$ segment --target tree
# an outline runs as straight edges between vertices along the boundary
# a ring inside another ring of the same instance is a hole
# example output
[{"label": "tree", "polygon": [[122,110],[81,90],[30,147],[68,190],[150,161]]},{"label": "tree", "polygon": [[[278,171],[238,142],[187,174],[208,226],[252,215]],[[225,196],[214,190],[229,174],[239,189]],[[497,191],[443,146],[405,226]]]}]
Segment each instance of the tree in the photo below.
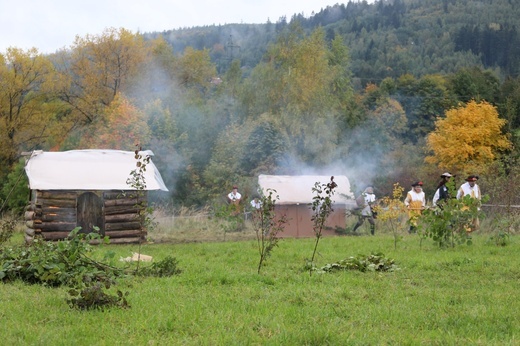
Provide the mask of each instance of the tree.
[{"label": "tree", "polygon": [[277,127],[275,121],[271,120],[266,116],[258,122],[252,131],[245,145],[245,150],[241,162],[241,168],[247,175],[255,175],[260,172],[264,174],[275,173],[275,168],[281,159],[285,151],[285,139]]},{"label": "tree", "polygon": [[131,88],[132,77],[136,75],[148,55],[148,51],[140,34],[135,34],[123,28],[119,29],[109,28],[100,35],[87,35],[83,37],[77,37],[70,53],[62,52],[55,57],[56,63],[66,83],[59,97],[70,106],[72,115],[80,125],[87,125],[93,123],[98,117],[103,116],[105,107],[109,106],[117,94]]},{"label": "tree", "polygon": [[427,147],[433,154],[425,158],[426,162],[436,164],[442,169],[460,172],[478,172],[493,162],[499,152],[511,148],[511,142],[501,131],[506,121],[499,118],[496,108],[485,101],[478,103],[474,100],[469,103],[447,111],[445,118],[439,118],[435,123],[435,130],[427,136]]},{"label": "tree", "polygon": [[211,85],[212,78],[216,77],[217,73],[215,65],[211,62],[209,50],[196,50],[190,47],[188,47],[177,61],[174,72],[177,79],[178,84],[195,95],[200,97],[204,96],[212,84]]},{"label": "tree", "polygon": [[210,188],[209,194],[211,198],[217,198],[223,194],[222,188],[229,185],[232,182],[240,182],[240,177],[245,173],[240,165],[241,161],[240,158],[244,156],[247,141],[251,132],[251,125],[246,123],[242,126],[231,124],[225,130],[221,132],[212,150],[211,160],[203,173],[204,181]]},{"label": "tree", "polygon": [[56,114],[59,106],[53,98],[54,94],[54,83],[55,71],[49,59],[42,55],[34,48],[26,51],[15,48],[8,48],[5,55],[0,54],[0,145],[2,149],[0,153],[0,160],[3,164],[1,170],[8,169],[17,161],[17,157],[20,151],[41,148],[52,131]]},{"label": "tree", "polygon": [[487,70],[483,71],[478,67],[473,67],[471,68],[463,68],[457,71],[456,73],[449,77],[449,87],[460,101],[465,102],[472,100],[478,101],[483,100],[493,103],[495,102],[499,93],[499,78],[491,71]]},{"label": "tree", "polygon": [[134,106],[122,94],[117,94],[115,98],[107,109],[105,117],[96,121],[92,126],[88,127],[80,142],[80,147],[91,148],[101,148],[127,150],[148,141],[150,132],[149,128],[145,120],[142,112]]}]

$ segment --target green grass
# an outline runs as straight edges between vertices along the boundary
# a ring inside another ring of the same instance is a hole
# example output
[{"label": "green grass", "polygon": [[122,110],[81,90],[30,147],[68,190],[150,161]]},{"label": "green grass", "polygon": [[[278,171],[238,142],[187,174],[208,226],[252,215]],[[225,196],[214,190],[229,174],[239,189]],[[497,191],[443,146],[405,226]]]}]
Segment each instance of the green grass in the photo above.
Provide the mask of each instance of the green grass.
[{"label": "green grass", "polygon": [[[131,293],[128,298],[131,308],[125,310],[116,308],[104,311],[77,311],[68,307],[66,290],[18,283],[0,284],[0,336],[4,345],[423,345],[520,345],[520,304],[519,300],[520,262],[518,236],[513,236],[508,246],[500,247],[490,244],[488,235],[474,235],[474,245],[441,250],[428,240],[420,245],[417,235],[405,235],[394,250],[394,238],[386,233],[373,236],[323,238],[319,244],[317,262],[319,266],[352,256],[379,251],[396,261],[399,271],[387,273],[363,273],[353,271],[311,275],[303,269],[306,261],[312,255],[313,239],[285,239],[276,247],[259,276],[256,272],[259,257],[254,240],[238,241],[143,245],[142,252],[159,260],[169,255],[176,257],[183,274],[167,278],[132,278],[121,281],[117,288]],[[117,253],[116,258],[125,257],[138,250],[137,245],[99,247],[96,251],[98,256],[109,250]]]}]

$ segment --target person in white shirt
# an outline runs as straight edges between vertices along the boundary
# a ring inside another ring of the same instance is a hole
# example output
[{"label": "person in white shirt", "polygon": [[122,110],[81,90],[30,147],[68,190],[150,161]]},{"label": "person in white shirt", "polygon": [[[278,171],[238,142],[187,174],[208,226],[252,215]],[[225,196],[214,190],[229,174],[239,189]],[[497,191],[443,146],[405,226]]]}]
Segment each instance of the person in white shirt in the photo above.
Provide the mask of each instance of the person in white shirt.
[{"label": "person in white shirt", "polygon": [[479,178],[479,177],[475,175],[471,175],[467,178],[466,179],[466,183],[462,184],[459,189],[457,193],[457,199],[461,199],[463,197],[467,195],[469,195],[473,198],[481,199],[481,194],[480,189],[476,182]]},{"label": "person in white shirt", "polygon": [[253,210],[258,210],[262,207],[262,203],[260,199],[261,198],[255,197],[250,203]]},{"label": "person in white shirt", "polygon": [[370,223],[370,231],[373,236],[375,233],[375,224],[374,215],[372,209],[372,205],[375,203],[376,199],[372,186],[368,186],[362,194],[364,201],[360,215],[358,221],[351,232],[354,232],[363,224],[365,219]]},{"label": "person in white shirt", "polygon": [[[466,178],[466,183],[462,184],[459,189],[456,196],[459,200],[468,195],[481,201],[481,192],[479,187],[475,182],[480,178],[476,175],[471,175]],[[466,231],[468,234],[478,229],[480,224],[478,216],[471,221],[471,224],[466,227]]]},{"label": "person in white shirt", "polygon": [[420,181],[412,184],[412,189],[408,192],[406,197],[404,203],[408,210],[410,228],[409,229],[409,233],[415,233],[417,229],[417,223],[419,218],[426,206],[426,200],[424,191],[422,189],[423,183]]},{"label": "person in white shirt", "polygon": [[437,206],[442,209],[444,203],[446,203],[450,198],[450,192],[446,184],[449,182],[452,176],[449,172],[448,172],[441,174],[441,180],[438,185],[432,201],[433,202],[432,204],[434,207]]},{"label": "person in white shirt", "polygon": [[232,192],[230,192],[227,196],[229,202],[234,204],[238,204],[240,201],[242,196],[241,195],[238,191],[238,187],[237,186],[233,186]]},{"label": "person in white shirt", "polygon": [[231,214],[232,216],[236,216],[240,215],[242,211],[241,208],[241,195],[238,191],[238,187],[237,186],[233,186],[232,192],[231,192],[227,195],[227,199],[229,203],[232,207]]}]

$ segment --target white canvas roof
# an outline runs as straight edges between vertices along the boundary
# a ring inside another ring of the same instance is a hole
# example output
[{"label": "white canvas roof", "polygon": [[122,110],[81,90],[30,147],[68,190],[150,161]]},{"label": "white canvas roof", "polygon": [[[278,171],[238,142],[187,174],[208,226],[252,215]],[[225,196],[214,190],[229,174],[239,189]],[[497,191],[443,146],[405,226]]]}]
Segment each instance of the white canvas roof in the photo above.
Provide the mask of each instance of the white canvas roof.
[{"label": "white canvas roof", "polygon": [[[75,150],[60,152],[54,152],[34,151],[27,163],[25,169],[31,189],[48,190],[132,190],[133,188],[126,183],[132,171],[136,169],[135,151],[109,150],[93,150]],[[146,190],[159,190],[168,191],[156,166],[150,161],[146,166],[145,178]],[[153,152],[149,150],[140,152],[144,155],[153,156]]]},{"label": "white canvas roof", "polygon": [[[275,202],[278,204],[311,204],[315,195],[312,190],[316,182],[323,184],[329,183],[331,176],[325,176],[305,175],[297,176],[275,175],[259,175],[258,181],[260,189],[265,193],[267,189],[271,189],[275,190],[280,199]],[[334,194],[332,198],[334,203],[345,204],[355,204],[354,196],[351,190],[349,181],[347,177],[342,175],[338,176],[334,176],[334,181],[338,185],[334,190]]]}]

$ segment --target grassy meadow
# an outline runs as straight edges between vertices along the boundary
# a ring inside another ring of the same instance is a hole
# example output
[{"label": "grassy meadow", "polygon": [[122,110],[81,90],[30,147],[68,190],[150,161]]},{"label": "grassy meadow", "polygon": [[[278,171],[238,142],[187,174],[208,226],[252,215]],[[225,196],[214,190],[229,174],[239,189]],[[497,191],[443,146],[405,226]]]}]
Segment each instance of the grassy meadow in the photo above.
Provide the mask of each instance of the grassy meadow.
[{"label": "grassy meadow", "polygon": [[[155,235],[157,242],[142,245],[141,252],[158,260],[170,255],[175,256],[183,273],[177,276],[162,278],[127,278],[120,281],[117,288],[129,292],[128,300],[131,306],[127,309],[114,308],[102,311],[79,311],[70,308],[65,301],[69,297],[65,288],[51,288],[17,282],[0,284],[0,334],[3,345],[520,345],[520,240],[512,235],[507,246],[497,246],[487,234],[474,234],[472,246],[463,245],[441,250],[430,240],[420,241],[419,236],[403,233],[395,249],[393,234],[380,232],[373,236],[340,236],[323,238],[318,246],[317,265],[321,266],[352,256],[381,252],[388,258],[394,259],[399,270],[386,273],[350,271],[310,275],[303,267],[312,254],[315,239],[283,239],[258,275],[257,270],[259,254],[252,230],[226,234],[215,229],[209,222],[187,218],[182,222],[196,222],[199,227],[187,226],[177,229],[163,220]],[[100,258],[108,251],[115,251],[115,264],[124,265],[117,260],[139,250],[138,245],[110,245],[97,247],[93,255]],[[20,242],[21,234],[13,238],[10,242]]]}]

